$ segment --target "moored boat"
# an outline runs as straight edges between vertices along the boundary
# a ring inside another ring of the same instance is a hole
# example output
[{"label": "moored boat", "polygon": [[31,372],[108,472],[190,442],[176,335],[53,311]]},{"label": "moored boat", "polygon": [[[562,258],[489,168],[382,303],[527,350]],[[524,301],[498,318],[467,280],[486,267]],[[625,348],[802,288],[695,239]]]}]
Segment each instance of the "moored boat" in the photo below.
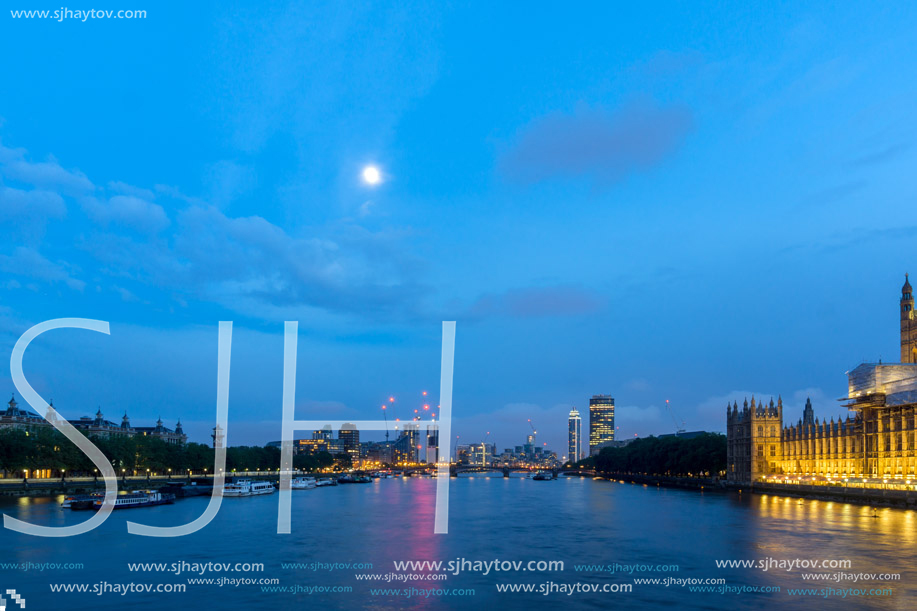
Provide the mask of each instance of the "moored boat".
[{"label": "moored boat", "polygon": [[[149,490],[137,490],[129,492],[121,493],[115,497],[114,509],[124,509],[154,506],[173,503],[176,497],[172,494]],[[71,501],[70,508],[74,510],[78,510],[97,509],[101,508],[104,502],[104,495],[92,495],[93,498],[89,499],[85,498]]]},{"label": "moored boat", "polygon": [[253,481],[249,479],[234,479],[233,481],[224,485],[223,496],[230,497],[244,497],[271,494],[275,492],[274,486],[271,482],[259,481]]},{"label": "moored boat", "polygon": [[340,484],[368,483],[372,483],[372,478],[366,475],[360,475],[344,474],[336,481]]},{"label": "moored boat", "polygon": [[75,495],[66,495],[61,504],[61,508],[73,508],[73,504],[84,505],[86,506],[81,508],[90,508],[95,500],[99,498],[104,498],[104,494],[100,493],[91,493],[93,494]]},{"label": "moored boat", "polygon": [[306,476],[308,477],[298,477],[291,480],[290,484],[290,488],[294,490],[307,490],[314,489],[317,485],[316,479],[313,477]]},{"label": "moored boat", "polygon": [[173,494],[178,498],[182,498],[194,496],[211,496],[213,488],[213,481],[197,479],[190,482],[184,481],[170,481],[159,488],[159,492]]}]

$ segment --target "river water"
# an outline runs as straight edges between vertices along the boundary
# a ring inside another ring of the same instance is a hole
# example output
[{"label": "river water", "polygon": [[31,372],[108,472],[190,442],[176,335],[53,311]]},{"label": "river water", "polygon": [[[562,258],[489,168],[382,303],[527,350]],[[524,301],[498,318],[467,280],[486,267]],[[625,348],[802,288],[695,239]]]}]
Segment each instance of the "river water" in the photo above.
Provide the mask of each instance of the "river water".
[{"label": "river water", "polygon": [[[917,607],[914,552],[917,539],[917,515],[912,511],[773,496],[678,490],[572,477],[546,482],[481,475],[451,479],[449,535],[433,535],[436,479],[403,478],[293,492],[291,535],[276,535],[278,495],[225,499],[217,518],[200,532],[182,538],[149,538],[126,534],[126,520],[161,526],[185,524],[202,514],[207,498],[180,499],[174,505],[118,511],[92,533],[66,538],[38,538],[2,530],[0,539],[0,590],[15,589],[27,602],[27,609],[299,608],[305,606],[339,609],[443,608],[522,609],[542,605],[551,608],[625,608],[738,609],[778,606],[783,608],[904,609]],[[60,509],[58,498],[0,499],[2,513],[38,524],[58,527],[85,520],[87,513]],[[462,572],[438,571],[446,579],[432,579],[429,571],[396,570],[393,561],[462,561],[523,561],[520,570],[475,570],[466,563]],[[791,560],[850,561],[843,569],[718,568],[715,560],[754,560],[784,563]],[[688,585],[662,583],[666,579],[723,579],[729,588],[780,588],[780,592],[730,592],[715,584],[710,592],[691,591]],[[132,584],[183,584],[185,592],[118,593],[114,586]],[[264,564],[264,570],[214,570],[200,573],[205,563]],[[632,592],[561,592],[575,583],[581,588],[632,585]],[[563,570],[522,570],[531,561],[563,561]],[[900,574],[900,580],[837,578],[835,574]],[[536,592],[498,593],[502,585],[535,584]],[[891,588],[892,596],[852,594],[851,589]],[[51,592],[57,584],[87,586],[88,593]],[[165,570],[130,570],[129,563],[166,563]],[[839,581],[805,580],[802,573],[830,574]],[[189,579],[223,579],[225,585],[189,583]],[[790,588],[828,590],[806,595],[791,594]],[[278,579],[274,585],[225,581]],[[77,569],[51,568],[46,563],[83,565]],[[611,570],[592,565],[616,565],[636,568]],[[635,579],[660,579],[658,584],[633,583]],[[402,581],[405,574],[420,574],[424,579]],[[29,571],[8,563],[32,563]],[[102,595],[92,593],[92,587],[109,588]],[[299,568],[284,567],[283,563],[301,563]],[[276,590],[299,587],[299,593]]]}]

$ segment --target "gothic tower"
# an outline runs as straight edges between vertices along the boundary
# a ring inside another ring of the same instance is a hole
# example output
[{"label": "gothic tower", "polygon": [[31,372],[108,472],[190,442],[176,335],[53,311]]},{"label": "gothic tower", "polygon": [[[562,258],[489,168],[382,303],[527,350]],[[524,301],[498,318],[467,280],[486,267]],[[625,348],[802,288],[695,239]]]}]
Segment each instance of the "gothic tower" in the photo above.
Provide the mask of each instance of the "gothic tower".
[{"label": "gothic tower", "polygon": [[900,302],[901,326],[901,363],[917,363],[917,321],[914,317],[914,299],[911,286],[908,279],[908,275],[906,273],[906,281],[902,288],[902,296]]},{"label": "gothic tower", "polygon": [[802,425],[807,427],[810,426],[814,426],[815,422],[813,406],[812,406],[810,398],[807,398],[806,404],[803,412]]},{"label": "gothic tower", "polygon": [[768,405],[762,401],[756,404],[753,396],[750,408],[751,424],[750,430],[751,444],[751,481],[755,481],[766,475],[780,473],[779,465],[782,458],[782,408],[782,398],[778,398],[778,404],[774,405],[773,398]]}]

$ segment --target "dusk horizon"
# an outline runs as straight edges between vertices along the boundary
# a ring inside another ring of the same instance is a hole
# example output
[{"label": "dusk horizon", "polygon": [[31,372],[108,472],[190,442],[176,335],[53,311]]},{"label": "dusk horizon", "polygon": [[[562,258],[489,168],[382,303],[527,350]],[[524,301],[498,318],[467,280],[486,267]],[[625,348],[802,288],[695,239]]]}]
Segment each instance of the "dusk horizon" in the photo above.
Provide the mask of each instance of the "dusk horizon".
[{"label": "dusk horizon", "polygon": [[[378,567],[404,545],[411,558],[472,557],[518,500],[531,533],[594,520],[598,544],[576,529],[565,532],[552,558],[579,548],[584,568],[641,558],[703,580],[728,573],[726,587],[777,587],[742,595],[744,604],[775,603],[799,580],[710,564],[716,558],[805,556],[807,541],[841,532],[831,553],[864,564],[907,576],[909,564],[863,543],[870,537],[908,541],[917,477],[917,320],[909,274],[917,272],[917,146],[917,4],[793,4],[582,3],[571,5],[432,3],[205,2],[126,6],[104,0],[96,7],[10,5],[2,15],[0,105],[0,351],[11,364],[0,368],[0,497],[12,496],[5,522],[73,526],[86,515],[69,508],[108,511],[101,486],[160,486],[120,501],[160,526],[192,522],[205,497],[279,495],[280,500],[228,501],[214,524],[257,523],[274,560],[314,548],[296,524],[305,515],[323,516],[328,532],[308,534],[358,563],[373,557]],[[712,598],[635,582],[631,606],[706,605]],[[108,333],[58,327],[31,340],[18,379],[16,343],[37,325],[59,319],[103,321]],[[232,556],[214,526],[190,538],[209,560]],[[329,608],[397,608],[406,603],[362,597],[318,597]],[[483,573],[472,580],[484,605],[537,600],[503,595]],[[825,529],[785,536],[804,520],[786,500],[798,495]],[[868,603],[889,610],[915,594],[904,581]],[[687,528],[708,542],[668,558],[667,544]],[[501,553],[514,559],[529,535],[511,519]],[[295,379],[285,378],[285,330],[296,324]],[[292,504],[294,538],[283,540],[291,472],[303,493]],[[390,506],[411,513],[401,530],[378,526]],[[114,546],[115,517],[83,540]],[[62,600],[33,578],[28,583],[35,603]],[[643,516],[656,516],[646,554],[638,553]],[[731,540],[725,533],[748,518],[762,527]],[[338,423],[288,435],[284,422]],[[125,567],[94,557],[93,576]],[[176,548],[157,540],[149,555],[169,559]],[[29,557],[54,557],[51,545],[33,544]],[[29,384],[54,410],[27,400]],[[856,512],[880,506],[870,527]],[[81,557],[80,545],[68,542],[61,557]],[[257,588],[248,588],[243,600],[260,606]],[[336,572],[333,587],[354,587]],[[365,422],[356,434],[341,423]],[[159,607],[162,596],[136,599]],[[703,514],[695,527],[678,521]]]}]

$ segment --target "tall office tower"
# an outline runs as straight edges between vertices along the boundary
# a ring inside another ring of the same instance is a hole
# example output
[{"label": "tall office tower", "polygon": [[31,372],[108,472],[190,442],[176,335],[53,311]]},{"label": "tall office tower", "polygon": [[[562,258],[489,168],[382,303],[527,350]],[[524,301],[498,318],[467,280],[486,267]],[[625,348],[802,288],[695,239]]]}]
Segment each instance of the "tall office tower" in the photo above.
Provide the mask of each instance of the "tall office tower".
[{"label": "tall office tower", "polygon": [[578,461],[582,458],[581,453],[581,417],[578,411],[575,407],[569,412],[568,425],[568,459],[572,464]]},{"label": "tall office tower", "polygon": [[426,463],[435,464],[438,462],[438,454],[439,436],[438,427],[435,425],[427,425],[427,438]]},{"label": "tall office tower", "polygon": [[341,442],[343,447],[343,451],[351,457],[352,461],[356,462],[360,457],[360,449],[359,432],[353,424],[348,423],[344,423],[338,433],[338,438]]},{"label": "tall office tower", "polygon": [[419,449],[418,445],[419,437],[419,426],[415,424],[405,424],[404,429],[398,439],[394,442],[393,449],[393,459],[396,464],[415,463],[419,461]]},{"label": "tall office tower", "polygon": [[322,428],[323,429],[317,430],[312,431],[312,440],[329,440],[333,439],[333,434],[331,425],[327,425]]},{"label": "tall office tower", "polygon": [[614,398],[609,395],[594,395],[589,402],[589,413],[590,429],[589,434],[590,456],[598,453],[600,444],[614,440],[615,425],[614,424]]}]

